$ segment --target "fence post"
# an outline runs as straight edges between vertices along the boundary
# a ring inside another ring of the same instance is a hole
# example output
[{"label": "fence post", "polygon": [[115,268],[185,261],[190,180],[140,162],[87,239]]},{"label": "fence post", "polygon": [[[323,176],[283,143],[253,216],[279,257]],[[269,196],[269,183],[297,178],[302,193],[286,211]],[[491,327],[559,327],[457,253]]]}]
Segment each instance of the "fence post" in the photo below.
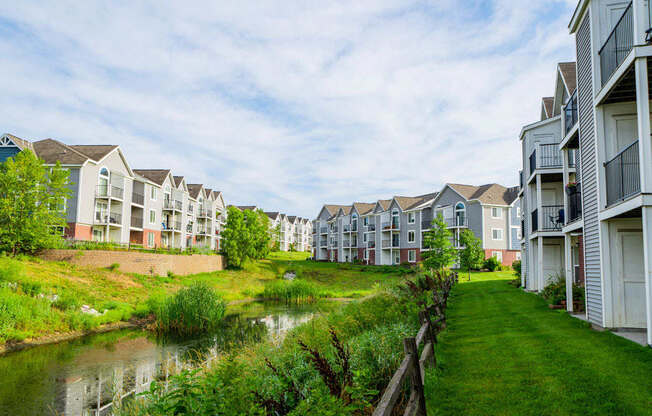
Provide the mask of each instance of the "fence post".
[{"label": "fence post", "polygon": [[404,338],[404,351],[406,355],[410,355],[412,368],[411,375],[411,389],[416,395],[417,405],[416,416],[426,416],[426,411],[424,391],[424,387],[419,364],[419,358],[415,337]]}]

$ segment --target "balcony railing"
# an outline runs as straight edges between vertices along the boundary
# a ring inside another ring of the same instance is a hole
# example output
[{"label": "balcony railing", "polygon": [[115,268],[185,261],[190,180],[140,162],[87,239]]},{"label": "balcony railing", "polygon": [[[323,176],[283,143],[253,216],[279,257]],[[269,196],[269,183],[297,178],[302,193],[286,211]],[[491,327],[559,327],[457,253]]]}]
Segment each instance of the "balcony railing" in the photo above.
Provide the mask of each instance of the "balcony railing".
[{"label": "balcony railing", "polygon": [[132,192],[132,203],[140,205],[144,205],[144,195],[136,192]]},{"label": "balcony railing", "polygon": [[350,247],[350,240],[343,240],[342,247],[348,247],[346,248]]},{"label": "balcony railing", "polygon": [[320,233],[323,234],[327,234],[328,232],[328,227],[321,227],[320,229]]},{"label": "balcony railing", "polygon": [[352,248],[356,248],[358,247],[358,243],[357,240],[351,240],[351,242],[350,247]]},{"label": "balcony railing", "polygon": [[324,247],[327,246],[327,240],[320,240],[320,247]]},{"label": "balcony railing", "polygon": [[543,231],[557,231],[561,230],[563,225],[565,222],[564,208],[563,205],[546,205],[541,207],[542,209],[542,221],[543,223],[541,229]]},{"label": "balcony railing", "polygon": [[607,189],[607,207],[614,204],[640,192],[640,177],[638,140],[619,152],[614,158],[604,164]]},{"label": "balcony railing", "polygon": [[569,149],[568,152],[568,164],[570,168],[576,168],[578,164],[579,150],[577,149]]},{"label": "balcony railing", "polygon": [[382,248],[391,248],[392,246],[392,240],[386,239],[388,240],[382,240]]},{"label": "balcony railing", "polygon": [[568,188],[568,206],[569,204],[567,224],[569,224],[581,218],[582,216],[581,190],[580,184],[578,184],[573,188]]},{"label": "balcony railing", "polygon": [[561,151],[559,149],[559,143],[554,143],[552,144],[540,144],[539,147],[540,153],[539,160],[541,168],[549,168],[562,167],[563,163],[563,159]]},{"label": "balcony railing", "polygon": [[468,225],[467,217],[463,215],[458,215],[458,216],[451,218],[446,218],[445,221],[448,227],[467,227]]},{"label": "balcony railing", "polygon": [[565,135],[569,133],[578,121],[577,91],[576,89],[564,108]]},{"label": "balcony railing", "polygon": [[623,13],[623,14],[615,25],[607,39],[599,52],[600,60],[602,86],[604,86],[613,74],[623,62],[634,46],[633,19],[632,3],[630,3]]},{"label": "balcony railing", "polygon": [[122,217],[120,213],[108,212],[103,212],[95,212],[95,223],[102,224],[109,224],[122,225]]},{"label": "balcony railing", "polygon": [[383,222],[382,225],[382,229],[385,230],[397,230],[399,229],[399,225],[398,221],[393,220],[390,222]]},{"label": "balcony railing", "polygon": [[538,230],[538,209],[535,209],[531,214],[531,232],[537,232]]},{"label": "balcony railing", "polygon": [[370,223],[365,227],[367,227],[367,231],[375,231],[376,229],[375,223]]},{"label": "balcony railing", "polygon": [[98,185],[96,188],[96,196],[103,198],[109,198],[123,199],[124,191],[122,188],[112,185]]},{"label": "balcony railing", "polygon": [[199,212],[199,217],[210,218],[212,218],[212,211],[207,209],[200,209]]},{"label": "balcony railing", "polygon": [[374,241],[368,241],[367,244],[367,248],[375,248],[376,246],[376,242]]},{"label": "balcony railing", "polygon": [[130,221],[131,227],[138,228],[143,228],[143,217],[136,216],[132,215]]},{"label": "balcony railing", "polygon": [[429,219],[423,219],[421,228],[424,230],[428,230],[428,229],[432,228],[432,218],[427,218]]}]

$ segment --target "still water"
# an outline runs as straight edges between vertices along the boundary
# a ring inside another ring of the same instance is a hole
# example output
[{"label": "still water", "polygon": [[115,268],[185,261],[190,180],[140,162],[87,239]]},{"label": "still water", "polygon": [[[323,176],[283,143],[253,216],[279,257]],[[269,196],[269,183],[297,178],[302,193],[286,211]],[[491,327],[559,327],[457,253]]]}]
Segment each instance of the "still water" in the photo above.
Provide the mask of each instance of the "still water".
[{"label": "still water", "polygon": [[211,360],[229,350],[270,338],[279,339],[290,329],[313,318],[315,314],[332,307],[329,303],[301,306],[291,306],[255,302],[228,309],[222,329],[214,334],[197,339],[183,340],[161,339],[141,330],[124,330],[90,336],[63,343],[48,345],[6,355],[0,357],[0,415],[110,415],[113,399],[118,394],[129,397],[149,389],[150,383],[157,379],[164,385],[173,373],[201,361]]}]

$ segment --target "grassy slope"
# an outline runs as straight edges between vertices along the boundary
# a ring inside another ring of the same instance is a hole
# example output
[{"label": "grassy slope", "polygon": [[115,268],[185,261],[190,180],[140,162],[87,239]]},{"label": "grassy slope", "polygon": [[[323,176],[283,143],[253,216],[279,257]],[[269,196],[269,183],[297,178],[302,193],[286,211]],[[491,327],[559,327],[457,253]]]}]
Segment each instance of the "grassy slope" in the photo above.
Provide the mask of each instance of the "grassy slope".
[{"label": "grassy slope", "polygon": [[[618,415],[652,415],[652,351],[609,333],[593,331],[583,322],[571,317],[563,311],[550,311],[543,300],[535,295],[525,293],[490,275],[473,275],[472,282],[466,283],[466,278],[455,290],[449,309],[448,329],[440,338],[438,357],[440,369],[427,371],[426,388],[429,415],[540,415],[544,414],[577,415],[611,414]],[[503,278],[512,278],[507,274]]]},{"label": "grassy slope", "polygon": [[[306,262],[307,253],[272,253],[270,259],[247,264],[243,270],[230,270],[186,276],[163,277],[123,274],[118,271],[102,270],[79,267],[62,262],[48,262],[27,258],[15,260],[0,256],[0,281],[11,282],[30,282],[37,285],[37,292],[48,295],[55,294],[71,305],[70,310],[51,308],[48,301],[19,293],[13,293],[7,288],[3,289],[5,303],[0,298],[0,343],[13,339],[18,340],[59,332],[92,327],[98,324],[128,319],[135,311],[146,311],[148,297],[172,293],[194,281],[205,281],[223,295],[225,300],[232,301],[260,296],[266,285],[279,279],[287,270],[298,271],[298,279],[308,282],[330,297],[360,297],[373,293],[382,285],[392,284],[400,279],[398,273],[388,273],[388,269],[326,263]],[[98,310],[111,309],[110,313],[100,318],[94,318],[78,313],[80,304],[86,304]]]}]

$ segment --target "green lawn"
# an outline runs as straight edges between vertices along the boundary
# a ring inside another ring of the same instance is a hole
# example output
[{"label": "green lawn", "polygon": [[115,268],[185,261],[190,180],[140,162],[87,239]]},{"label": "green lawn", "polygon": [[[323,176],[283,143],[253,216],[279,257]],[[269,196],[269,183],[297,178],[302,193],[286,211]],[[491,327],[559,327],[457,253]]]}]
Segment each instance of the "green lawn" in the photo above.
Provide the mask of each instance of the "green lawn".
[{"label": "green lawn", "polygon": [[428,370],[426,377],[426,392],[429,415],[652,415],[652,349],[643,347],[607,332],[598,332],[590,329],[588,324],[569,316],[566,312],[549,310],[543,299],[510,286],[506,280],[512,278],[509,273],[493,274],[474,274],[471,282],[466,282],[466,276],[461,276],[461,284],[455,288],[449,304],[448,329],[440,335],[437,353],[439,368]]},{"label": "green lawn", "polygon": [[[334,298],[351,297],[360,298],[379,291],[383,287],[393,285],[402,280],[404,268],[375,266],[364,266],[306,261],[308,253],[290,252],[271,253],[269,259],[247,263],[243,269],[222,271],[185,276],[160,276],[125,274],[118,270],[96,269],[75,266],[64,262],[50,262],[28,257],[16,259],[0,256],[0,344],[9,341],[15,341],[74,330],[91,328],[100,324],[130,319],[133,313],[147,313],[147,301],[150,296],[168,295],[196,281],[206,282],[229,302],[261,297],[267,285],[278,283],[287,271],[296,272],[298,281],[304,281],[324,296]],[[108,314],[95,318],[82,314],[78,311],[83,303],[101,311],[107,308]],[[41,296],[58,296],[58,302],[52,303]]]}]

